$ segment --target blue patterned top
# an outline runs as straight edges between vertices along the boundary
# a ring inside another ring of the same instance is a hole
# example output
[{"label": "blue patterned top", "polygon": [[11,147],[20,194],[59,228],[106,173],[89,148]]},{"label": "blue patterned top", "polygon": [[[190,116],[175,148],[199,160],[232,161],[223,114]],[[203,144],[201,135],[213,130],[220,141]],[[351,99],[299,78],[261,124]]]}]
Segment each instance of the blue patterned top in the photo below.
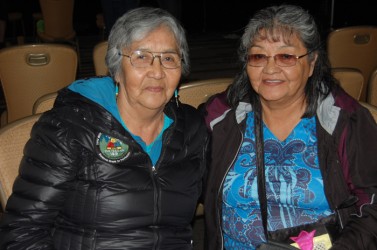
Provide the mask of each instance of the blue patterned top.
[{"label": "blue patterned top", "polygon": [[[332,213],[324,193],[323,181],[318,162],[316,127],[315,117],[302,119],[283,142],[277,139],[267,127],[263,124],[265,155],[265,166],[268,224],[269,231],[296,226],[313,222]],[[251,111],[247,117],[245,134],[242,146],[234,164],[228,173],[224,182],[223,191],[223,211],[222,215],[223,223],[224,243],[225,249],[240,250],[253,249],[265,240],[260,211],[257,188],[257,182],[254,125],[254,115]]]}]

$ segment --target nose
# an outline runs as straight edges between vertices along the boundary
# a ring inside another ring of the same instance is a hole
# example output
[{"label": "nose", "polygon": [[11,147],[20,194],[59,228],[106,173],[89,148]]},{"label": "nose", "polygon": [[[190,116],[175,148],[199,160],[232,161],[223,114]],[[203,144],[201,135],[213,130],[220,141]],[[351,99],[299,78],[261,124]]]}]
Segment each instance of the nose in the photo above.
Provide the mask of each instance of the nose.
[{"label": "nose", "polygon": [[276,60],[274,56],[270,56],[266,58],[266,64],[263,68],[263,71],[267,73],[271,73],[278,72],[280,68],[276,63]]},{"label": "nose", "polygon": [[[157,55],[154,55],[152,60],[151,65],[152,66],[150,72],[149,70],[150,74],[149,75],[154,78],[159,79],[164,77],[165,73],[165,70],[164,72],[161,60],[161,56]],[[156,64],[154,59],[157,57],[158,59]]]},{"label": "nose", "polygon": [[266,67],[269,63],[270,65],[270,62],[273,62],[276,66],[276,60],[275,56],[268,56],[266,59]]},{"label": "nose", "polygon": [[153,55],[152,62],[151,60],[151,65],[155,64],[154,63],[155,58],[158,58],[160,63],[160,66],[162,66],[161,56],[159,55]]}]

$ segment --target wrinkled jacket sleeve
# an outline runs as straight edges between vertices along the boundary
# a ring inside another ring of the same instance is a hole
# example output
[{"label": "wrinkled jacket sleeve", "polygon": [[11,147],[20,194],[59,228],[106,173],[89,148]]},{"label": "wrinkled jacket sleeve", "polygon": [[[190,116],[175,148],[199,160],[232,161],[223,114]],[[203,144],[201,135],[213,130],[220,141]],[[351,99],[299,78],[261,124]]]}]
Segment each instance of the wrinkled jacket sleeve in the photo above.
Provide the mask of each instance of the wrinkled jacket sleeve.
[{"label": "wrinkled jacket sleeve", "polygon": [[32,129],[31,138],[26,145],[24,149],[24,155],[20,165],[19,175],[16,179],[13,188],[13,192],[7,202],[6,211],[1,219],[0,226],[0,249],[15,249],[19,250],[26,249],[30,250],[35,249],[54,249],[51,236],[54,221],[64,202],[66,193],[70,188],[70,184],[75,176],[75,157],[69,152],[79,152],[70,141],[71,136],[70,131],[60,125],[63,123],[52,117],[49,117],[44,114]]},{"label": "wrinkled jacket sleeve", "polygon": [[348,185],[352,193],[357,196],[359,200],[357,204],[357,214],[351,215],[350,219],[344,228],[339,239],[335,243],[332,249],[369,249],[377,249],[377,125],[367,109],[362,107],[355,112],[355,116],[350,119],[350,123],[345,141],[345,147],[343,147],[343,154],[347,159],[341,156],[343,162],[349,170],[349,176],[347,177]]}]

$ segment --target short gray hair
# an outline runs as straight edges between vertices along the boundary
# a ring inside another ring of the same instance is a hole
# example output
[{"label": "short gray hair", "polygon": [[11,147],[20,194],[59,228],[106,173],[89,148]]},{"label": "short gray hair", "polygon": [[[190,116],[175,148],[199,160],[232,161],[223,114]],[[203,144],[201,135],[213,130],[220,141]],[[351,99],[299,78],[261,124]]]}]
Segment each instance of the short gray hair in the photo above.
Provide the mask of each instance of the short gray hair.
[{"label": "short gray hair", "polygon": [[106,63],[110,74],[113,78],[121,71],[121,62],[122,58],[121,51],[125,48],[130,47],[133,42],[140,40],[156,29],[162,26],[168,27],[174,35],[179,49],[179,52],[182,57],[182,75],[188,75],[190,66],[189,65],[188,46],[185,31],[176,18],[168,12],[160,8],[146,7],[141,7],[129,11],[118,19],[111,30],[108,40],[108,48],[106,56]]}]

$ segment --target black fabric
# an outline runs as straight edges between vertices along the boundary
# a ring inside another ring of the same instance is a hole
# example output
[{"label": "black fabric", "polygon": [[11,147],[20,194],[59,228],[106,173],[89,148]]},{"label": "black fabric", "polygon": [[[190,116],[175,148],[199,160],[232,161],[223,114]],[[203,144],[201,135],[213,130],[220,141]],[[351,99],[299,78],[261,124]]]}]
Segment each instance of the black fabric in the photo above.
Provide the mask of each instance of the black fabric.
[{"label": "black fabric", "polygon": [[315,236],[323,235],[324,234],[328,234],[333,243],[339,236],[341,229],[337,221],[335,214],[330,216],[323,218],[314,223],[306,224],[294,227],[273,231],[268,231],[268,237],[269,241],[282,243],[287,244],[291,244],[295,242],[289,238],[291,237],[297,237],[302,231],[311,232],[314,230],[316,230]]},{"label": "black fabric", "polygon": [[258,245],[257,250],[296,250],[298,249],[290,245],[278,242],[270,241],[269,242],[263,243],[259,246]]},{"label": "black fabric", "polygon": [[[31,138],[25,148],[19,176],[15,182],[14,191],[9,200],[0,224],[0,249],[53,249],[57,250],[132,249],[192,249],[192,234],[191,223],[202,188],[202,179],[205,169],[205,149],[208,139],[206,126],[196,110],[188,105],[168,103],[165,113],[175,122],[163,133],[163,145],[160,158],[155,167],[157,171],[152,171],[152,164],[148,156],[114,117],[99,105],[69,90],[65,89],[59,93],[53,109],[43,114],[32,130]],[[102,133],[118,139],[129,146],[127,157],[117,162],[109,162],[101,157],[97,144],[98,136]]]}]

